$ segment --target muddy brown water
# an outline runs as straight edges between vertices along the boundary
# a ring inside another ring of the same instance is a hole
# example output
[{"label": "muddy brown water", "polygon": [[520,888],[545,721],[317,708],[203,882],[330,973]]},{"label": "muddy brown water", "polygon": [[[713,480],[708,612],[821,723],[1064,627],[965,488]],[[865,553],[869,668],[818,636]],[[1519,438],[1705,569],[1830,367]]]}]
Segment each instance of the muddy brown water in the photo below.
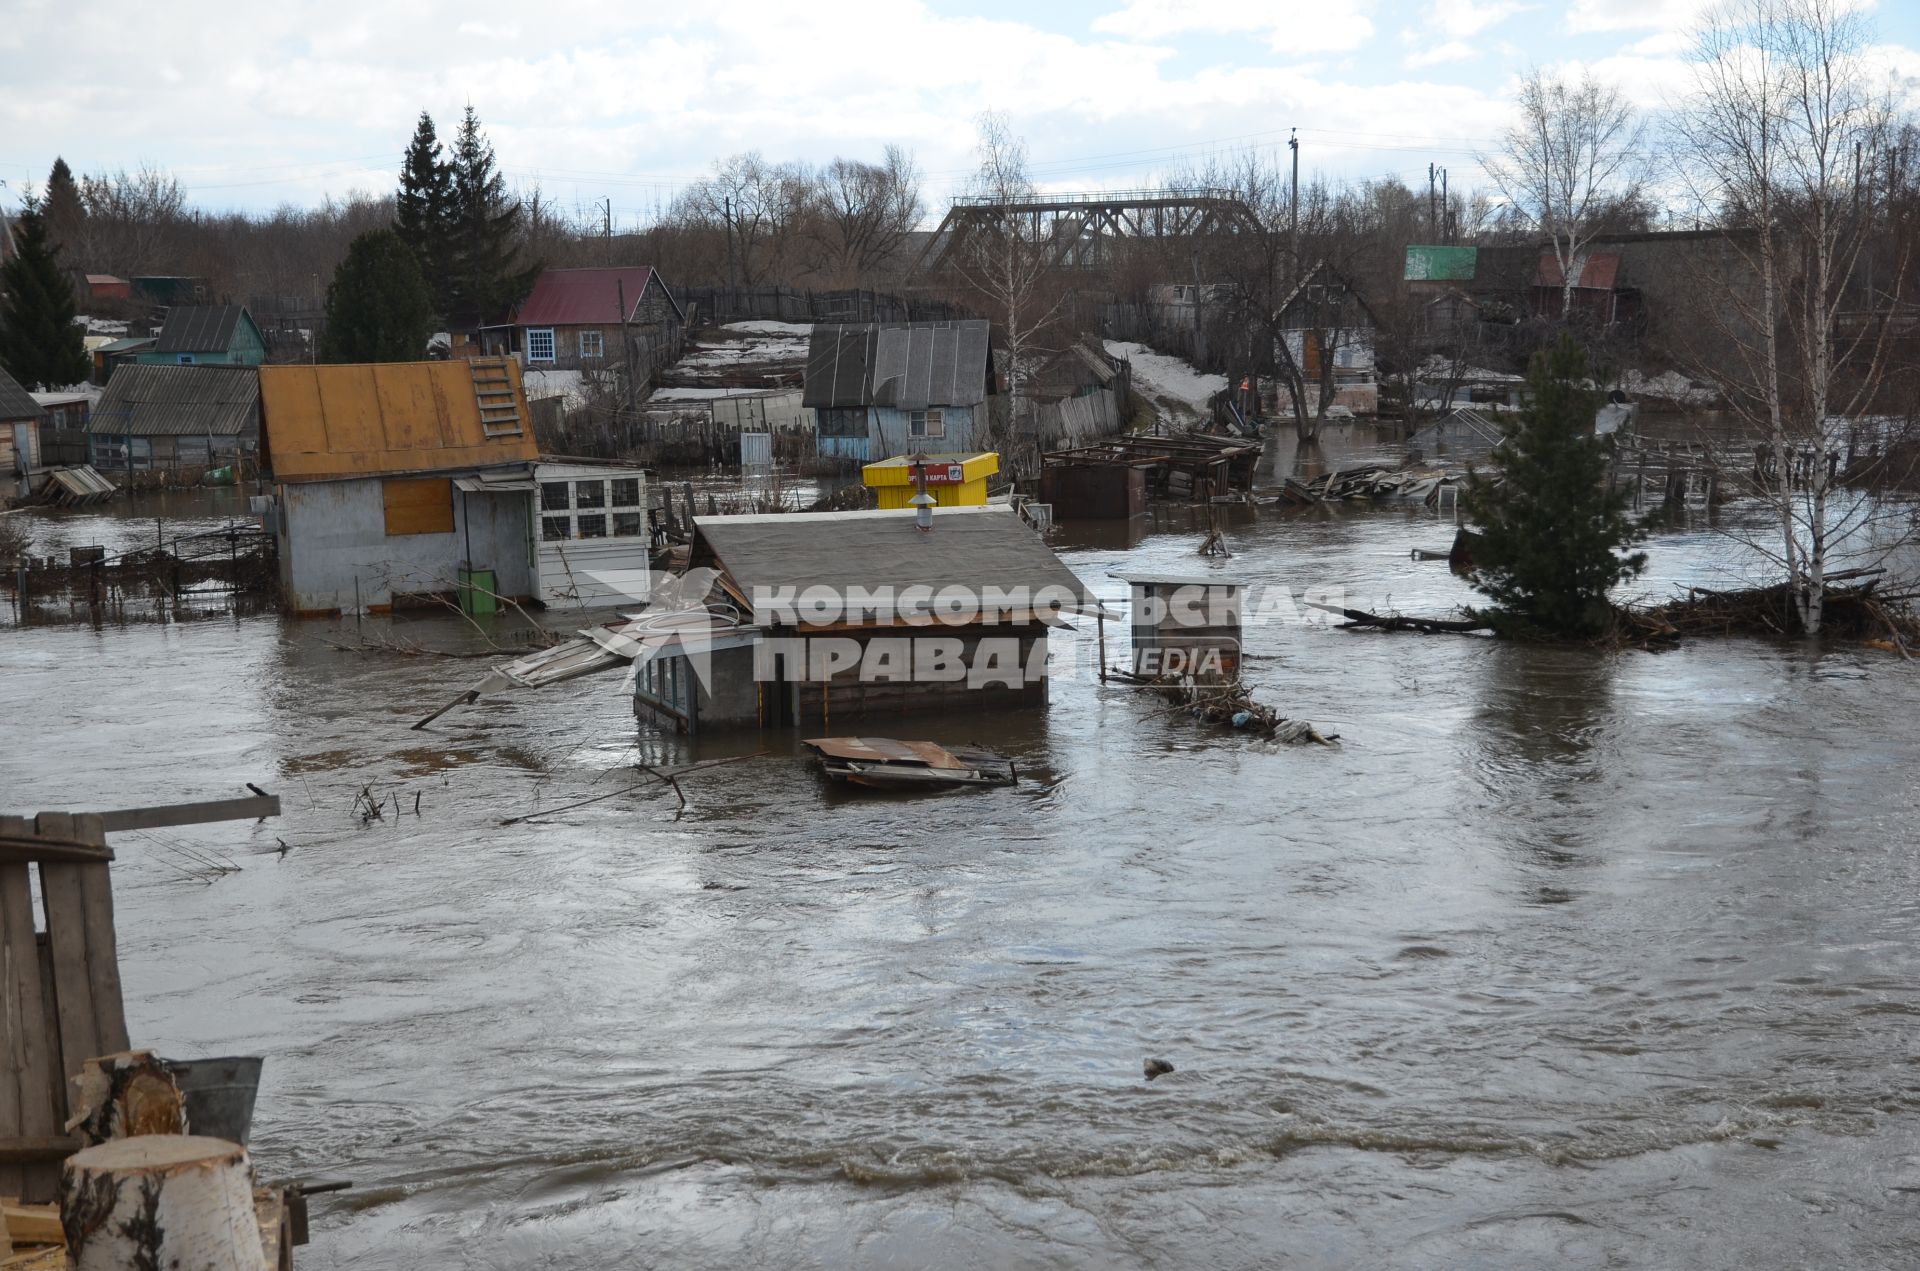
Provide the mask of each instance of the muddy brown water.
[{"label": "muddy brown water", "polygon": [[[1888,655],[1731,641],[1649,656],[1519,648],[1468,638],[1362,635],[1286,620],[1250,628],[1248,669],[1261,697],[1345,737],[1342,749],[1272,749],[1164,717],[1155,701],[1075,675],[1056,684],[1044,714],[940,721],[930,734],[1005,748],[1030,778],[1016,788],[919,798],[848,797],[824,786],[782,738],[765,755],[687,778],[688,810],[630,766],[752,752],[757,743],[643,736],[609,678],[490,700],[421,734],[406,726],[477,677],[486,662],[334,651],[341,627],[258,618],[0,631],[0,805],[24,812],[231,795],[249,780],[282,794],[280,820],[118,836],[115,895],[132,1035],[168,1055],[265,1054],[254,1148],[264,1174],[350,1176],[355,1190],[320,1201],[303,1267],[797,1266],[1166,1267],[1911,1266],[1920,1256],[1919,678]],[[1233,521],[1231,570],[1264,582],[1429,610],[1462,600],[1461,584],[1408,550],[1445,546],[1449,527],[1421,510],[1349,507]],[[1109,597],[1123,565],[1195,570],[1198,535],[1184,511],[1139,530],[1061,530],[1062,554]],[[1725,539],[1696,529],[1657,542],[1651,588],[1739,570]],[[421,643],[472,647],[457,623],[407,624]],[[608,794],[603,801],[510,827],[503,818]],[[363,824],[354,796],[370,785],[387,812]],[[209,856],[243,867],[208,883],[195,876]],[[1178,1069],[1147,1085],[1143,1057]]]}]

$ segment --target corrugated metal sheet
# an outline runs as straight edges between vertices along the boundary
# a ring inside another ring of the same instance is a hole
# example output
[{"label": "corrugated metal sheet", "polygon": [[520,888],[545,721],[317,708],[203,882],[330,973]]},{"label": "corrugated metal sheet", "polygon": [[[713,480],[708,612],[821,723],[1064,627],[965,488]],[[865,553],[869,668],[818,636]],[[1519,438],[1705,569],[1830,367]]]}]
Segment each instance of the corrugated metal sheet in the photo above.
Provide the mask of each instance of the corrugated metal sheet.
[{"label": "corrugated metal sheet", "polygon": [[38,420],[43,414],[42,408],[25,389],[4,370],[0,368],[0,421]]},{"label": "corrugated metal sheet", "polygon": [[125,364],[116,367],[93,411],[94,429],[102,433],[139,436],[256,436],[260,411],[260,382],[254,367],[141,365]]},{"label": "corrugated metal sheet", "polygon": [[962,587],[981,597],[990,588],[1025,588],[1032,594],[1051,587],[1064,588],[1084,606],[1096,603],[1090,590],[1009,507],[943,508],[934,514],[932,531],[919,531],[912,511],[877,511],[792,515],[695,517],[694,564],[701,564],[705,547],[751,601],[756,589],[827,587],[844,598],[856,588],[890,588],[896,596],[910,587]]},{"label": "corrugated metal sheet", "polygon": [[140,351],[153,347],[157,342],[154,337],[123,337],[101,345],[93,351],[102,354],[111,354]]},{"label": "corrugated metal sheet", "polygon": [[[530,427],[509,435],[489,437],[481,419],[472,363],[461,361],[435,362],[316,366],[267,366],[258,368],[267,459],[277,480],[296,481],[441,471],[533,461],[538,453]],[[510,360],[503,365],[522,420],[530,419],[519,367]]]},{"label": "corrugated metal sheet", "polygon": [[[1574,259],[1575,289],[1613,290],[1616,285],[1621,259],[1618,253],[1596,253],[1578,253]],[[1557,256],[1549,252],[1541,255],[1535,285],[1559,289],[1563,284],[1564,275]]]},{"label": "corrugated metal sheet", "polygon": [[816,324],[811,340],[803,404],[812,407],[840,408],[881,405],[913,410],[936,406],[974,406],[985,400],[990,326],[985,320],[867,325]]},{"label": "corrugated metal sheet", "polygon": [[654,271],[649,267],[553,269],[543,271],[515,316],[517,326],[610,325],[622,322],[621,304],[623,290],[628,316],[637,308]]},{"label": "corrugated metal sheet", "polygon": [[1469,246],[1410,245],[1406,248],[1404,281],[1471,281],[1476,277],[1478,248]]},{"label": "corrugated metal sheet", "polygon": [[175,306],[169,310],[154,351],[163,354],[223,352],[230,348],[241,320],[246,316],[244,307],[237,305],[217,305],[213,306]]}]

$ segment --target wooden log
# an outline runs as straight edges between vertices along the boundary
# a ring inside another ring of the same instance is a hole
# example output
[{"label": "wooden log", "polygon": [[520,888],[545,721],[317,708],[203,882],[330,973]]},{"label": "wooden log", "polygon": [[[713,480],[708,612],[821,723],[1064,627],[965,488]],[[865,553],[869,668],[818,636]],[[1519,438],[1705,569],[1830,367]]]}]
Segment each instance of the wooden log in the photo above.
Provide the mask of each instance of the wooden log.
[{"label": "wooden log", "polygon": [[118,1138],[160,1134],[182,1134],[188,1131],[184,1100],[171,1069],[149,1051],[139,1050],[87,1058],[80,1074],[73,1079],[70,1099],[72,1110],[67,1126],[90,1146]]},{"label": "wooden log", "polygon": [[57,1205],[31,1205],[9,1200],[0,1207],[0,1217],[4,1218],[7,1230],[13,1245],[64,1245],[65,1238]]},{"label": "wooden log", "polygon": [[259,1271],[263,1264],[261,1233],[255,1211],[250,1166],[245,1148],[223,1140],[191,1135],[160,1135],[118,1139],[82,1151],[67,1161],[62,1182],[61,1216],[74,1271],[115,1271],[143,1267],[178,1267],[204,1271]]}]

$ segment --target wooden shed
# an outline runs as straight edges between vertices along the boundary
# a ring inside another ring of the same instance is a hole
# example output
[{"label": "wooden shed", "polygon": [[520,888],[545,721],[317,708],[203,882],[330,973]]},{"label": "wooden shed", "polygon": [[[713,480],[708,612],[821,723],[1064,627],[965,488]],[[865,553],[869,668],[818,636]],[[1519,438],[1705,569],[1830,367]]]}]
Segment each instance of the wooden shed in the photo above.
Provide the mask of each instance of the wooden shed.
[{"label": "wooden shed", "polygon": [[1240,665],[1245,582],[1212,574],[1185,575],[1145,573],[1115,574],[1130,587],[1131,613],[1132,671],[1140,676],[1218,675],[1230,681],[1237,677]]}]

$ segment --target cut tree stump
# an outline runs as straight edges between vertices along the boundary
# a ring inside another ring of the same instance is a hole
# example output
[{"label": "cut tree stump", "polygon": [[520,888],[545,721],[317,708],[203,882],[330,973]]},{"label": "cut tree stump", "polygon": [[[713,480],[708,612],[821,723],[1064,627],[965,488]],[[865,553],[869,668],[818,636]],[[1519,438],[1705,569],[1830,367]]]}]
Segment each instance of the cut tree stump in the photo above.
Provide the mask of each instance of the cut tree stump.
[{"label": "cut tree stump", "polygon": [[82,1151],[66,1161],[61,1190],[61,1216],[74,1271],[118,1271],[140,1267],[180,1268],[195,1271],[260,1271],[263,1265],[261,1235],[255,1212],[251,1167],[244,1147],[224,1140],[188,1135],[156,1135],[117,1139]]}]

